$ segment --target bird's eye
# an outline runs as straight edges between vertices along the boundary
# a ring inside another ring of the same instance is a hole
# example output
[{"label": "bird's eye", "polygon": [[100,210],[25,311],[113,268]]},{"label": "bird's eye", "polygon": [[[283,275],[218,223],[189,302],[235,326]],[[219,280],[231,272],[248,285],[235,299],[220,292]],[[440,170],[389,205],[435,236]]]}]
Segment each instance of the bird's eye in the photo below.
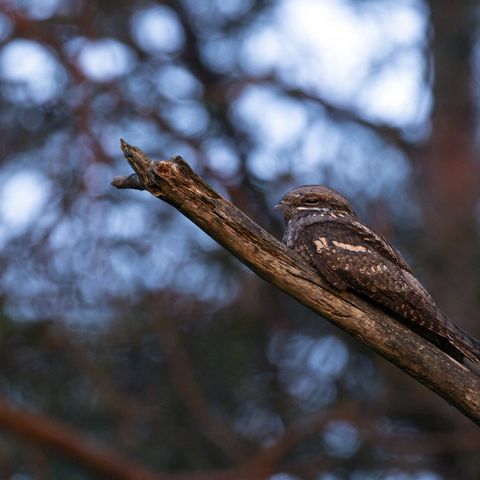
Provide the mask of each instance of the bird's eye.
[{"label": "bird's eye", "polygon": [[305,203],[309,205],[314,205],[318,203],[318,200],[314,198],[307,198],[306,200],[305,198]]}]

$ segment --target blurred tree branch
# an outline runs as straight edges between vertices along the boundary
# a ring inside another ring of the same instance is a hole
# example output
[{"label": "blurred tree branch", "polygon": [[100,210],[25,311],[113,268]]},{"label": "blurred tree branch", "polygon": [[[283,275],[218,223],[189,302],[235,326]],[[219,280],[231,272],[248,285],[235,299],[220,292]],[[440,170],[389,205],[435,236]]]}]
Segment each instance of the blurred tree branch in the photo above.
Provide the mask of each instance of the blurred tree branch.
[{"label": "blurred tree branch", "polygon": [[139,149],[121,140],[122,149],[135,174],[125,177],[116,177],[111,184],[118,188],[146,189],[153,195],[171,204],[261,277],[282,290],[350,334],[441,396],[476,423],[480,425],[480,379],[427,341],[414,333],[390,316],[352,294],[335,291],[298,257],[229,202],[222,197],[192,171],[188,164],[180,157],[174,157],[168,161],[152,161]]},{"label": "blurred tree branch", "polygon": [[309,92],[306,88],[292,87],[285,83],[279,75],[269,74],[264,76],[245,76],[233,82],[230,88],[234,88],[240,91],[250,86],[269,86],[279,91],[284,95],[289,98],[298,100],[304,103],[310,103],[318,107],[322,108],[332,121],[342,124],[348,123],[362,127],[368,130],[379,137],[385,142],[399,149],[410,157],[415,158],[417,153],[421,150],[420,146],[414,142],[408,140],[403,129],[399,127],[392,126],[385,122],[369,120],[353,108],[339,104],[316,92]]},{"label": "blurred tree branch", "polygon": [[123,455],[114,451],[101,446],[71,427],[40,413],[35,413],[15,408],[0,399],[0,427],[6,429],[16,435],[39,444],[43,447],[52,448],[73,460],[108,478],[122,480],[159,480],[173,478],[169,475],[157,473],[142,464],[128,459]]},{"label": "blurred tree branch", "polygon": [[229,425],[214,413],[211,409],[207,399],[195,379],[187,353],[183,347],[176,327],[170,319],[166,319],[159,324],[160,335],[158,337],[163,349],[172,380],[176,387],[177,391],[188,411],[206,437],[229,458],[237,463],[244,461],[249,456],[245,445],[240,442],[236,433],[227,426]]}]

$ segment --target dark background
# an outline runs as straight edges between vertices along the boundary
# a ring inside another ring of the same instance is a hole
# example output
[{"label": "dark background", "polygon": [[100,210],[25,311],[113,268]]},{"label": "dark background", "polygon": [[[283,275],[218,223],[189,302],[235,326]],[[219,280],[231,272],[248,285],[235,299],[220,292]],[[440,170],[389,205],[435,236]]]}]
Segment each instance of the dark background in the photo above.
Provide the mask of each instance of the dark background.
[{"label": "dark background", "polygon": [[[348,196],[365,222],[397,245],[444,311],[468,332],[480,337],[478,130],[479,76],[478,1],[389,0],[151,1],[0,0],[0,373],[1,405],[38,412],[157,472],[226,472],[225,479],[283,441],[291,445],[256,472],[257,478],[334,480],[339,479],[480,479],[480,434],[477,427],[437,396],[250,272],[172,208],[143,192],[117,191],[108,185],[114,175],[131,173],[118,147],[121,136],[156,159],[181,154],[202,177],[260,224],[280,238],[283,226],[273,206],[288,189],[303,183],[325,183]],[[0,425],[0,477],[9,479],[98,478],[84,461],[23,434],[20,438],[14,426]]]}]

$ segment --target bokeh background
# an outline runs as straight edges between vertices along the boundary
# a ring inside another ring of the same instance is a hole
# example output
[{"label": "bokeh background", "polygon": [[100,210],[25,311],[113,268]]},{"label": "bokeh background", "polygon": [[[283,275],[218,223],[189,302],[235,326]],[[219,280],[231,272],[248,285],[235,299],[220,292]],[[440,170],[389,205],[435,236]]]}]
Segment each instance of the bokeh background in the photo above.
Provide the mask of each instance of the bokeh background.
[{"label": "bokeh background", "polygon": [[95,439],[97,447],[107,449],[154,472],[185,475],[181,478],[238,478],[239,468],[252,467],[246,478],[338,480],[343,479],[435,480],[480,478],[480,433],[477,427],[427,389],[279,291],[259,279],[172,208],[144,192],[118,191],[109,186],[114,175],[131,173],[119,149],[120,136],[157,159],[181,154],[210,184],[278,238],[284,226],[272,207],[288,189],[303,183],[324,183],[347,195],[365,222],[391,240],[403,253],[443,309],[465,329],[480,337],[479,177],[478,124],[480,59],[479,26],[480,2],[435,0],[158,0],[0,0],[0,402],[0,424],[0,478],[19,480],[97,478],[98,473],[85,459],[21,430],[22,420],[30,411],[42,415],[44,434],[56,425],[79,439]]}]

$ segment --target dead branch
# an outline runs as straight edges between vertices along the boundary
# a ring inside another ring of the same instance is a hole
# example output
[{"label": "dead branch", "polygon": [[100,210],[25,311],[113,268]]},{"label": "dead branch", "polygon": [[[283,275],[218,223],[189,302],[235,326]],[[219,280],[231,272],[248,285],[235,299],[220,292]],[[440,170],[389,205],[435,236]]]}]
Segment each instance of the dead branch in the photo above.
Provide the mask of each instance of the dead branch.
[{"label": "dead branch", "polygon": [[212,189],[205,181],[195,174],[186,162],[178,156],[166,161],[151,161],[140,149],[129,145],[122,140],[121,145],[126,158],[136,174],[125,177],[115,177],[112,183],[115,187],[145,190],[172,205],[260,276],[316,312],[372,349],[442,397],[476,423],[480,425],[480,378],[393,318],[353,294],[335,291],[295,254],[256,224],[242,212]]}]

